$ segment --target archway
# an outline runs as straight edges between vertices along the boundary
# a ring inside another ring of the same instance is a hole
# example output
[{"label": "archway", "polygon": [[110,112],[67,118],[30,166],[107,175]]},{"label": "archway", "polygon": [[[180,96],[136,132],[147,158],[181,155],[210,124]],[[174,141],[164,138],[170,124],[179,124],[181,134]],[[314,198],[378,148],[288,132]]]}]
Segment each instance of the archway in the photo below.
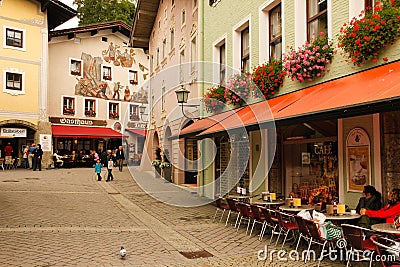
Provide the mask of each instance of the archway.
[{"label": "archway", "polygon": [[[163,151],[163,156],[164,162],[172,162],[172,141],[170,137],[172,136],[172,132],[170,127],[168,126],[167,126],[164,134]],[[166,180],[171,181],[172,181],[172,165],[169,167],[167,167],[163,169],[163,176]]]}]

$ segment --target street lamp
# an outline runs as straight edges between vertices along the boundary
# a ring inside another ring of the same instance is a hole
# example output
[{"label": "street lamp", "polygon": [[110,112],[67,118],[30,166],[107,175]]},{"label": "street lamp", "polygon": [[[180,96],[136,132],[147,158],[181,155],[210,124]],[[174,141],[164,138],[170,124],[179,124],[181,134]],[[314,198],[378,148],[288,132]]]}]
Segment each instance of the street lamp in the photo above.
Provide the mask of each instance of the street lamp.
[{"label": "street lamp", "polygon": [[185,117],[189,119],[201,119],[198,117],[188,117],[184,112],[184,108],[183,110],[184,105],[190,107],[197,107],[200,105],[187,105],[188,97],[190,91],[186,90],[183,85],[182,83],[179,89],[175,91],[177,98],[178,103],[180,104],[182,109],[182,113],[184,116]]},{"label": "street lamp", "polygon": [[141,120],[145,122],[148,122],[148,120],[144,120],[143,117],[143,115],[147,115],[146,116],[149,114],[145,114],[146,108],[146,106],[142,103],[140,107],[139,105],[139,111]]}]

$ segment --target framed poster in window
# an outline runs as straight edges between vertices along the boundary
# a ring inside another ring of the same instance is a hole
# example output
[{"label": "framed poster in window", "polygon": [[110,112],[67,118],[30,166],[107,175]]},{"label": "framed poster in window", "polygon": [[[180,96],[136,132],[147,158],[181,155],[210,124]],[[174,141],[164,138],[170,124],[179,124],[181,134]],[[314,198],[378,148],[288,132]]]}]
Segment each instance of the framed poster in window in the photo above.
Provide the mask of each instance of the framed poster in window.
[{"label": "framed poster in window", "polygon": [[371,184],[370,144],[370,140],[368,134],[364,129],[360,128],[353,128],[349,133],[347,138],[346,147],[347,180],[347,190],[355,192],[362,192],[365,185]]}]

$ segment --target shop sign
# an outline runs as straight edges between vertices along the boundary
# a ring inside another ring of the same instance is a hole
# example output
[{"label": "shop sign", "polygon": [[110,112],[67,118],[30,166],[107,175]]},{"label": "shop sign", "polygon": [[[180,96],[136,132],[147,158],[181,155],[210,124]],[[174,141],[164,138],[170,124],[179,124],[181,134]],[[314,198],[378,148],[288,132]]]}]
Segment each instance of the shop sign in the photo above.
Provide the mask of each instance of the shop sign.
[{"label": "shop sign", "polygon": [[319,155],[331,155],[333,151],[332,150],[332,144],[328,144],[326,145],[315,145],[314,148],[314,154]]},{"label": "shop sign", "polygon": [[360,128],[353,128],[349,133],[347,137],[346,146],[346,160],[348,175],[347,183],[347,187],[348,191],[360,192],[364,190],[364,185],[369,185],[371,180],[370,177],[371,173],[370,162],[370,141],[369,137],[367,133],[364,129]]},{"label": "shop sign", "polygon": [[27,129],[21,128],[1,128],[1,132],[0,136],[5,137],[27,137]]},{"label": "shop sign", "polygon": [[106,126],[107,124],[108,123],[104,120],[99,120],[81,119],[75,118],[57,117],[50,117],[49,120],[51,123],[67,125],[89,126]]},{"label": "shop sign", "polygon": [[128,124],[127,124],[129,128],[143,129],[147,129],[147,123],[133,122],[128,122]]}]

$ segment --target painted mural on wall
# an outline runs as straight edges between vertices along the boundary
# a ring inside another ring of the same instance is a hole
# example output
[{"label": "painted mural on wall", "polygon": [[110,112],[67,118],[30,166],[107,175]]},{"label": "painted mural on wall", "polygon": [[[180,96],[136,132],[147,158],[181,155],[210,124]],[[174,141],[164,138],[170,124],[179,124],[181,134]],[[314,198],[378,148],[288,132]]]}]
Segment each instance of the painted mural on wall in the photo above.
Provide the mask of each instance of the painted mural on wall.
[{"label": "painted mural on wall", "polygon": [[[129,70],[129,81],[127,77],[125,85],[123,81],[115,81],[112,77],[111,68],[101,64],[107,63],[115,66],[114,69],[117,68],[131,68],[133,64],[136,64],[134,49],[126,49],[123,51],[119,49],[120,47],[110,42],[108,49],[102,51],[102,57],[99,56],[95,57],[87,53],[82,52],[81,56],[82,64],[82,73],[80,77],[76,77],[77,81],[75,88],[75,94],[84,96],[95,97],[110,100],[114,100],[131,102],[148,103],[148,92],[142,88],[134,90],[133,85],[138,83],[138,71]],[[144,78],[146,78],[148,74],[148,69],[143,65],[139,63],[139,69]]]}]

